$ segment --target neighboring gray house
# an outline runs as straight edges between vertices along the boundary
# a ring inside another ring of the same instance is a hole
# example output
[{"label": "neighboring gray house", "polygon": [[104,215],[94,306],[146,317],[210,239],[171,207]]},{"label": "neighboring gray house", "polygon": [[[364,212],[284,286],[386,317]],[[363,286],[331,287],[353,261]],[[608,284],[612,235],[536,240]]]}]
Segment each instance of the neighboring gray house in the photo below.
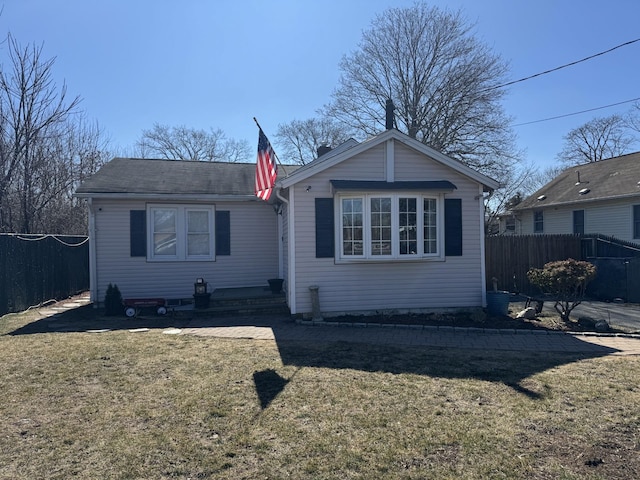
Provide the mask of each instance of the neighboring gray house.
[{"label": "neighboring gray house", "polygon": [[284,278],[287,303],[292,314],[308,314],[312,311],[309,286],[319,286],[320,307],[324,315],[382,310],[422,310],[484,306],[486,293],[484,266],[483,193],[498,187],[497,182],[391,128],[364,142],[349,141],[301,168],[280,166],[276,188],[268,203],[257,199],[253,193],[255,164],[244,164],[125,159],[114,159],[78,188],[76,195],[87,199],[90,206],[91,295],[94,301],[102,301],[108,284],[116,282],[125,297],[190,298],[195,278],[205,278],[212,289],[266,285],[269,278]]},{"label": "neighboring gray house", "polygon": [[504,216],[500,232],[505,234],[507,218],[511,221],[510,233],[521,234],[602,234],[633,242],[640,242],[640,152],[569,168],[511,210],[511,216]]}]

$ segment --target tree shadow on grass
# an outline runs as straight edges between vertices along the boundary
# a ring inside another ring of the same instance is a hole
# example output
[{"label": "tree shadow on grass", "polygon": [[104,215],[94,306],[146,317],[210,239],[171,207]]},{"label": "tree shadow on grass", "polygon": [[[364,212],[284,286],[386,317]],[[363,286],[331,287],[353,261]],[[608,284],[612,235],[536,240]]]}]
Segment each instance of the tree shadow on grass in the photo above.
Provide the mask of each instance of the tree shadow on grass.
[{"label": "tree shadow on grass", "polygon": [[[193,319],[176,316],[105,317],[89,305],[31,322],[12,331],[8,335],[19,335],[58,332],[84,332],[98,329],[119,330],[142,328],[158,329],[172,327],[182,328],[188,326],[192,328],[252,326],[270,327],[273,332],[282,362],[287,366],[344,369],[401,374],[412,374],[446,378],[471,378],[502,383],[531,398],[541,398],[546,393],[531,390],[522,381],[540,372],[562,365],[616,353],[615,349],[588,343],[568,334],[545,335],[517,334],[513,338],[526,342],[542,340],[547,347],[537,351],[528,348],[518,352],[516,344],[510,351],[472,346],[479,333],[455,333],[455,346],[401,346],[394,338],[437,334],[433,332],[389,329],[346,327],[315,327],[295,325],[285,316],[206,318]],[[276,372],[267,370],[253,374],[262,407],[266,408],[290,380],[279,377]]]},{"label": "tree shadow on grass", "polygon": [[103,309],[95,309],[91,304],[59,312],[53,316],[47,316],[24,325],[7,334],[12,335],[22,335],[59,332],[61,333],[84,332],[95,330],[124,330],[144,328],[156,329],[172,327],[183,327],[189,320],[168,314],[163,316],[153,314],[151,310],[143,310],[139,316],[129,318],[123,315],[115,316],[105,316]]}]

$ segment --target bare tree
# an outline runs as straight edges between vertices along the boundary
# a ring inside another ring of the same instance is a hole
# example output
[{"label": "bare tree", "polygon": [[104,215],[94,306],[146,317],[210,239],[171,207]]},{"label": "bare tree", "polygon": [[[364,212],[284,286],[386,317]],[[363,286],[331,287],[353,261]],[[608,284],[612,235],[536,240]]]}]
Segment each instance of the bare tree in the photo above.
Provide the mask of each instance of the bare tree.
[{"label": "bare tree", "polygon": [[[67,101],[66,84],[58,89],[51,76],[54,59],[42,60],[42,47],[32,46],[22,47],[10,34],[7,40],[8,65],[0,67],[0,231],[32,233],[37,229],[48,229],[47,217],[52,212],[62,213],[63,207],[70,206],[61,199],[70,199],[76,181],[80,181],[83,175],[91,174],[99,165],[95,157],[87,166],[87,152],[73,147],[72,140],[82,133],[78,115],[79,96]],[[76,229],[73,225],[59,225],[60,229]],[[70,233],[68,230],[49,233]],[[95,140],[100,136],[92,135]]]},{"label": "bare tree", "polygon": [[172,127],[155,123],[151,130],[144,130],[136,145],[136,154],[142,158],[158,158],[174,160],[211,161],[236,162],[248,160],[250,154],[250,149],[247,140],[239,141],[227,138],[221,129],[206,131],[182,126]]},{"label": "bare tree", "polygon": [[490,234],[491,226],[496,225],[500,216],[507,212],[529,194],[535,191],[535,185],[531,181],[534,176],[537,169],[532,163],[527,165],[522,165],[517,168],[507,170],[502,176],[501,182],[501,187],[490,193],[485,200],[485,231]]},{"label": "bare tree", "polygon": [[557,157],[560,162],[569,165],[576,165],[594,162],[628,153],[628,150],[634,142],[634,138],[627,133],[625,119],[619,115],[615,114],[605,117],[598,117],[570,131],[564,138],[564,147]]},{"label": "bare tree", "polygon": [[358,50],[344,57],[340,64],[342,74],[331,103],[325,107],[325,114],[356,130],[363,136],[373,135],[384,127],[384,108],[387,98],[395,103],[397,128],[420,141],[489,175],[499,179],[505,169],[509,169],[517,162],[519,153],[515,150],[515,138],[509,126],[509,121],[500,103],[505,91],[497,86],[504,80],[508,65],[473,36],[472,26],[464,19],[461,13],[430,7],[422,2],[407,8],[392,8],[377,16],[369,29],[364,32]]},{"label": "bare tree", "polygon": [[625,118],[625,122],[627,127],[640,135],[640,101],[636,101],[632,106]]},{"label": "bare tree", "polygon": [[48,148],[55,155],[49,169],[43,169],[39,177],[40,185],[40,195],[34,203],[37,213],[35,226],[39,232],[85,234],[87,230],[87,214],[85,201],[72,196],[76,189],[84,180],[94,173],[112,156],[106,139],[97,122],[89,122],[82,116],[77,116],[67,126],[56,139],[51,139]]},{"label": "bare tree", "polygon": [[335,121],[326,117],[320,118],[313,118],[305,120],[294,120],[287,124],[279,124],[276,137],[284,149],[284,155],[288,162],[303,165],[317,158],[318,148],[322,146],[334,147],[337,146],[350,138],[351,133]]},{"label": "bare tree", "polygon": [[560,175],[567,167],[560,165],[552,165],[542,169],[536,168],[532,170],[527,182],[528,189],[526,191],[527,194],[532,194]]}]

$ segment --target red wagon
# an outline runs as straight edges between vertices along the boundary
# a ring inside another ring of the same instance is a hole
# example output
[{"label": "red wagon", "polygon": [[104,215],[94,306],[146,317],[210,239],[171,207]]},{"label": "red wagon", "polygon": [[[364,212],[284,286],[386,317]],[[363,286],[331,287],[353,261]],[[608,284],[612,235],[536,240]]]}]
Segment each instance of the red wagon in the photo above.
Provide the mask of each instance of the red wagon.
[{"label": "red wagon", "polygon": [[139,298],[135,299],[126,299],[123,301],[125,308],[125,315],[128,317],[133,317],[138,315],[143,308],[154,308],[156,313],[159,315],[165,315],[167,312],[166,299],[162,298]]}]

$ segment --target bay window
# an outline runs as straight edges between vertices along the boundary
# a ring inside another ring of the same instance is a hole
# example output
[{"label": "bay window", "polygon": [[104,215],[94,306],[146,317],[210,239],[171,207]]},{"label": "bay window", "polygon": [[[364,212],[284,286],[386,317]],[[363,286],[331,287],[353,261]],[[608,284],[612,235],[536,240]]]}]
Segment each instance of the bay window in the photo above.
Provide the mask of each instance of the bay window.
[{"label": "bay window", "polygon": [[344,260],[355,259],[383,260],[412,259],[442,256],[442,216],[443,200],[441,195],[400,194],[382,194],[346,195],[340,197],[339,206],[340,258]]}]

